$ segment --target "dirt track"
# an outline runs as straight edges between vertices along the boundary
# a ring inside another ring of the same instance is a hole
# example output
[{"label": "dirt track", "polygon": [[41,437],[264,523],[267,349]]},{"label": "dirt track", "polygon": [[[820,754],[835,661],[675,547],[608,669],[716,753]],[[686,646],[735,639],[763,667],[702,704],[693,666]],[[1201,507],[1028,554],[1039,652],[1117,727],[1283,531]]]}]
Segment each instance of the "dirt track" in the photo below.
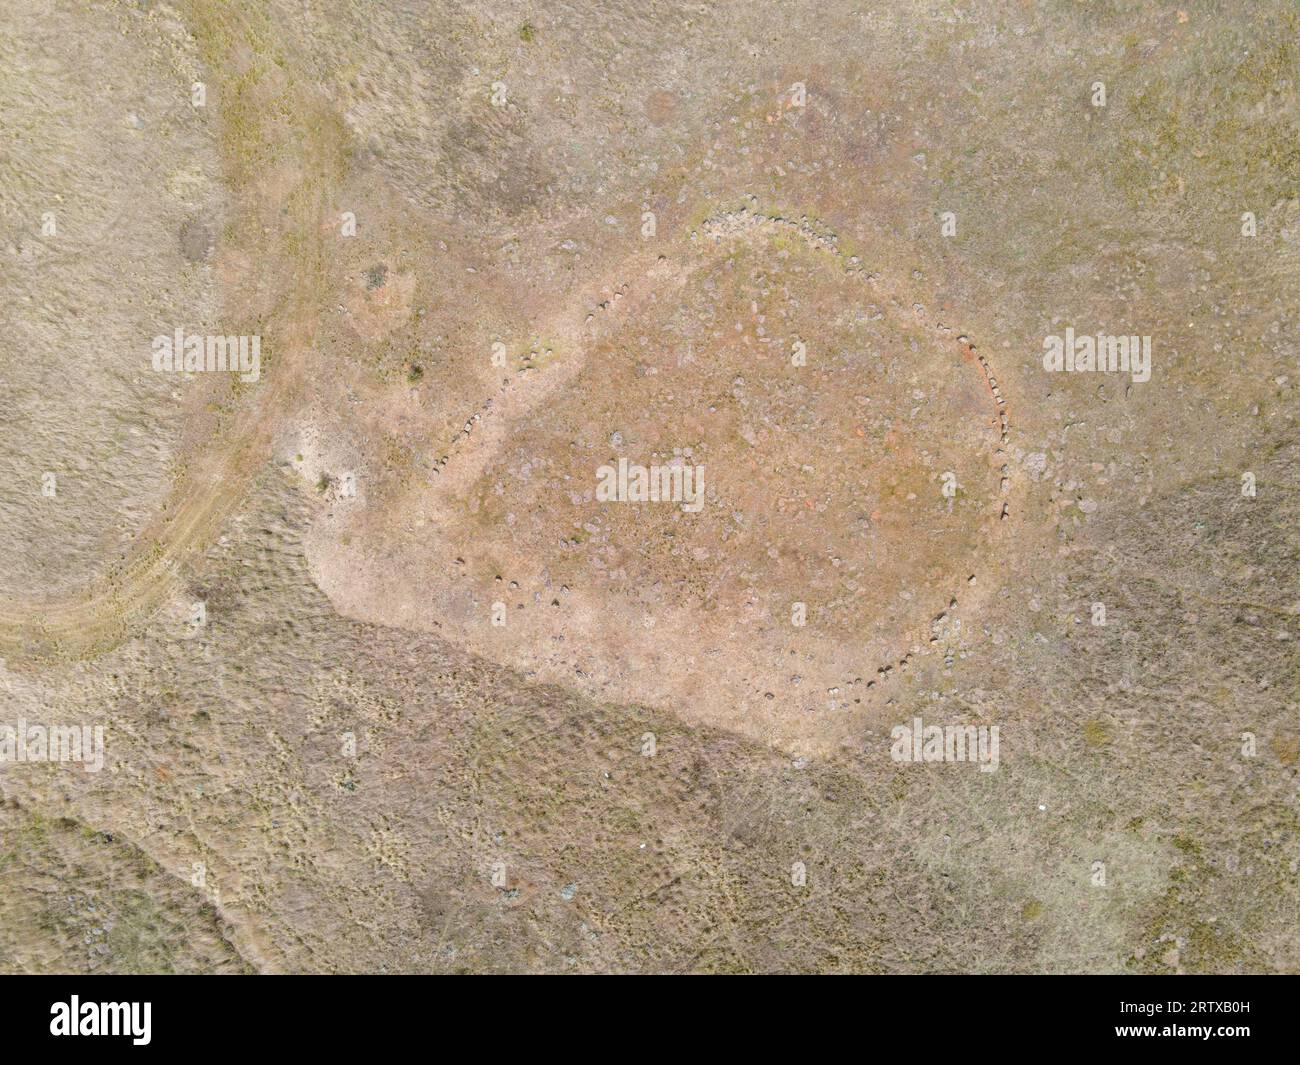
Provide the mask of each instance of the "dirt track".
[{"label": "dirt track", "polygon": [[[130,634],[178,589],[178,569],[208,546],[247,493],[250,478],[263,469],[276,431],[302,389],[301,375],[311,364],[311,348],[324,296],[324,223],[338,174],[340,128],[316,94],[301,82],[294,82],[257,52],[259,38],[267,32],[265,18],[230,5],[196,2],[186,16],[199,33],[209,64],[245,64],[257,77],[222,111],[222,166],[246,217],[236,230],[246,241],[221,248],[230,265],[220,275],[252,266],[248,275],[237,276],[220,297],[232,322],[248,322],[251,308],[272,309],[261,328],[272,356],[271,369],[217,433],[221,446],[204,447],[174,486],[171,499],[134,544],[132,555],[106,579],[73,596],[54,599],[0,597],[0,654],[12,660],[84,657],[105,651]],[[250,160],[274,156],[273,167],[249,165]]]}]

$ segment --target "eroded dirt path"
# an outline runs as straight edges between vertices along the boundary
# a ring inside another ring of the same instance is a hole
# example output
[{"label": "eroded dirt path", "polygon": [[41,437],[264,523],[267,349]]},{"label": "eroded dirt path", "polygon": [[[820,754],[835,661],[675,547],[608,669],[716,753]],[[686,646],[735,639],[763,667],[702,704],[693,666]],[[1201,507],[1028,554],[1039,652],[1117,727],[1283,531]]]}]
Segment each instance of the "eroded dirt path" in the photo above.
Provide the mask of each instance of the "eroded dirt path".
[{"label": "eroded dirt path", "polygon": [[263,378],[242,397],[237,409],[179,477],[168,504],[138,539],[133,555],[107,578],[61,600],[0,596],[0,654],[9,658],[58,658],[91,655],[113,646],[176,591],[182,562],[211,541],[223,521],[238,507],[251,478],[264,464],[277,427],[296,399],[310,354],[325,283],[325,241],[332,236],[320,224],[333,208],[331,196],[342,175],[344,135],[335,115],[318,99],[317,88],[291,73],[301,65],[285,61],[286,34],[274,33],[257,6],[200,1],[184,6],[185,21],[198,40],[208,69],[214,73],[213,95],[220,101],[218,124],[223,181],[231,198],[234,236],[218,251],[217,276],[231,279],[220,294],[226,333],[255,332],[263,336]]}]

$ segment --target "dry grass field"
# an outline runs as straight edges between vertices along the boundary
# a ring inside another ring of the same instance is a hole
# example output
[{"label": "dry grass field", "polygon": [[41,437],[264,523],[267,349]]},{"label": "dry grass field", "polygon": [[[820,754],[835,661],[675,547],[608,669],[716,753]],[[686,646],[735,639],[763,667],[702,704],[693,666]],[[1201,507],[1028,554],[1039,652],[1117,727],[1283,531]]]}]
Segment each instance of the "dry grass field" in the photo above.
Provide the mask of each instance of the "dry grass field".
[{"label": "dry grass field", "polygon": [[[14,0],[0,19],[0,972],[1297,973],[1300,966],[1300,16],[1293,2],[922,0],[675,3],[412,0]],[[32,729],[77,729],[78,749],[32,740]]]}]

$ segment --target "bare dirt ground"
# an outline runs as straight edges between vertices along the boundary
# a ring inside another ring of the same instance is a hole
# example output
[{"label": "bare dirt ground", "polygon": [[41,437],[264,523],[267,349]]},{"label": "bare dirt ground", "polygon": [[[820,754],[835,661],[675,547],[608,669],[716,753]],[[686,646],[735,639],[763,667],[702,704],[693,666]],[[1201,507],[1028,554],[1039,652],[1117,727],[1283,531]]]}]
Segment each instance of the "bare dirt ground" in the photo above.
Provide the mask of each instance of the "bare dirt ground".
[{"label": "bare dirt ground", "polygon": [[[0,971],[958,971],[1297,972],[1300,893],[1296,369],[1300,220],[1295,7],[1132,4],[819,4],[91,3],[21,0],[0,33],[0,272],[6,291],[0,361],[0,720],[104,727],[105,768],[0,759]],[[261,378],[154,372],[149,342],[175,330],[262,338]],[[1044,370],[1044,339],[1067,331],[1151,336],[1151,376]],[[890,730],[914,721],[999,730],[998,765],[897,761]],[[602,500],[597,470],[620,461],[704,468],[700,505]]]}]

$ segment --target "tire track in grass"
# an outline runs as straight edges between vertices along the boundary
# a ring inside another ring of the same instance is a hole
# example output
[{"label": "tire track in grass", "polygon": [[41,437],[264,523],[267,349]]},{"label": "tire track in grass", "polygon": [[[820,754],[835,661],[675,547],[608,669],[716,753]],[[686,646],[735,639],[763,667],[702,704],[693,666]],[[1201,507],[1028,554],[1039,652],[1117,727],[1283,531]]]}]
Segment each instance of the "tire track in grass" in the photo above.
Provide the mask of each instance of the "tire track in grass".
[{"label": "tire track in grass", "polygon": [[223,298],[227,320],[249,325],[249,297],[269,309],[259,330],[269,342],[269,371],[258,390],[229,424],[214,432],[209,446],[181,476],[166,506],[140,538],[132,555],[119,569],[75,595],[57,599],[0,597],[0,654],[10,658],[44,660],[95,655],[121,642],[179,589],[181,565],[211,542],[226,519],[239,505],[252,478],[266,461],[279,419],[293,404],[308,362],[325,281],[325,251],[321,220],[329,214],[331,194],[342,178],[344,134],[338,121],[319,98],[317,86],[293,79],[284,40],[257,5],[198,0],[183,7],[183,19],[198,41],[209,70],[222,73],[217,83],[219,144],[224,184],[231,196],[232,216],[238,218],[237,237],[223,254],[255,264],[253,274],[239,278]]}]

